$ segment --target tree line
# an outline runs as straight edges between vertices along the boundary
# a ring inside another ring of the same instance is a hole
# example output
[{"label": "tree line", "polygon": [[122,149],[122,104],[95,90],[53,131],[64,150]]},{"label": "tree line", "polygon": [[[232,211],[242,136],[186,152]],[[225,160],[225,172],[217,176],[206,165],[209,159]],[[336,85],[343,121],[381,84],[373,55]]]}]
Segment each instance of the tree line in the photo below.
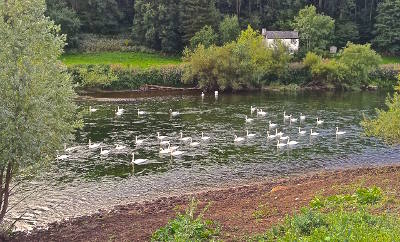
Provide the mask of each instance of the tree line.
[{"label": "tree line", "polygon": [[309,5],[315,6],[318,13],[329,16],[335,21],[334,32],[328,43],[343,48],[349,40],[354,43],[365,43],[372,42],[374,47],[380,51],[394,54],[400,52],[400,24],[397,17],[400,12],[400,0],[160,0],[46,0],[48,8],[47,13],[56,23],[61,25],[62,32],[68,34],[68,41],[71,47],[77,43],[77,36],[81,33],[110,34],[129,33],[135,43],[157,50],[169,53],[181,52],[190,42],[191,38],[207,24],[217,32],[220,22],[227,16],[236,16],[240,29],[246,29],[249,24],[255,29],[267,28],[269,30],[293,30],[292,21],[300,10]]}]

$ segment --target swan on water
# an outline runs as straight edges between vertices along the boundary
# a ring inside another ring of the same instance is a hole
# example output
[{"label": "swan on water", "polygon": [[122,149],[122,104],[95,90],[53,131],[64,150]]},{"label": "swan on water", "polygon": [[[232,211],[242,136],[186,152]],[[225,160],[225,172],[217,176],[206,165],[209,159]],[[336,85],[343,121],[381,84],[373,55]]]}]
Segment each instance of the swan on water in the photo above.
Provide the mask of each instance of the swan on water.
[{"label": "swan on water", "polygon": [[193,142],[193,140],[190,136],[190,144],[189,145],[193,147],[199,146],[201,144],[198,142]]},{"label": "swan on water", "polygon": [[183,133],[181,130],[180,135],[180,140],[186,142],[190,140],[192,138],[190,137],[183,137]]},{"label": "swan on water", "polygon": [[136,154],[132,153],[132,159],[131,163],[136,165],[140,165],[148,162],[148,159],[136,159],[135,161],[135,155]]},{"label": "swan on water", "polygon": [[271,135],[269,131],[267,131],[267,138],[270,139],[275,139],[276,137],[276,135]]},{"label": "swan on water", "polygon": [[103,155],[108,155],[110,152],[110,150],[103,150],[103,148],[101,148],[100,154]]},{"label": "swan on water", "polygon": [[241,142],[245,140],[246,139],[242,137],[238,137],[236,134],[234,137],[234,142]]},{"label": "swan on water", "polygon": [[249,132],[248,128],[246,131],[247,135],[246,134],[247,138],[253,138],[257,135],[256,134],[250,133]]},{"label": "swan on water", "polygon": [[280,137],[284,135],[284,133],[280,132],[278,134],[278,129],[276,129],[275,135],[278,137]]},{"label": "swan on water", "polygon": [[127,147],[123,145],[117,144],[115,149],[118,150],[122,150],[126,148]]},{"label": "swan on water", "polygon": [[273,123],[270,121],[269,122],[269,129],[271,129],[277,127],[277,124]]},{"label": "swan on water", "polygon": [[336,127],[336,135],[342,135],[347,133],[344,131],[339,131],[339,129],[340,128]]},{"label": "swan on water", "polygon": [[298,128],[300,136],[301,135],[305,135],[306,133],[305,129],[303,132],[299,126]]},{"label": "swan on water", "polygon": [[142,111],[138,109],[137,111],[138,115],[139,117],[139,115],[143,115],[147,113],[144,111]]},{"label": "swan on water", "polygon": [[250,123],[253,122],[254,119],[250,118],[248,118],[247,114],[245,117],[245,121],[246,123]]},{"label": "swan on water", "polygon": [[174,116],[179,116],[180,114],[180,112],[176,111],[172,111],[172,109],[169,110],[171,116],[176,117]]},{"label": "swan on water", "polygon": [[317,125],[320,125],[324,123],[324,121],[323,120],[319,120],[319,118],[317,118],[316,121],[317,121]]},{"label": "swan on water", "polygon": [[283,116],[284,116],[284,120],[287,120],[291,118],[291,115],[286,115],[286,111],[284,111]]},{"label": "swan on water", "polygon": [[258,109],[257,111],[257,115],[261,116],[265,116],[268,114],[261,109]]},{"label": "swan on water", "polygon": [[320,133],[314,132],[313,132],[312,128],[310,131],[310,135],[313,136],[318,136],[319,134]]},{"label": "swan on water", "polygon": [[89,112],[95,112],[99,110],[95,108],[94,107],[93,109],[91,105],[89,108]]},{"label": "swan on water", "polygon": [[289,136],[287,143],[288,146],[293,146],[298,144],[298,142],[296,141],[291,141]]},{"label": "swan on water", "polygon": [[282,143],[281,144],[279,140],[278,139],[277,146],[278,148],[282,148],[286,146],[288,144]]},{"label": "swan on water", "polygon": [[95,149],[99,147],[100,147],[100,143],[93,143],[92,145],[91,140],[90,138],[89,140],[89,144],[88,145],[89,149]]},{"label": "swan on water", "polygon": [[135,140],[136,145],[140,145],[144,143],[146,141],[143,139],[138,139],[138,135],[137,137],[136,135]]},{"label": "swan on water", "polygon": [[210,137],[206,136],[205,137],[203,131],[201,134],[201,139],[204,141],[206,141],[210,139]]},{"label": "swan on water", "polygon": [[302,121],[306,119],[306,116],[301,113],[300,114],[300,120],[302,120]]}]

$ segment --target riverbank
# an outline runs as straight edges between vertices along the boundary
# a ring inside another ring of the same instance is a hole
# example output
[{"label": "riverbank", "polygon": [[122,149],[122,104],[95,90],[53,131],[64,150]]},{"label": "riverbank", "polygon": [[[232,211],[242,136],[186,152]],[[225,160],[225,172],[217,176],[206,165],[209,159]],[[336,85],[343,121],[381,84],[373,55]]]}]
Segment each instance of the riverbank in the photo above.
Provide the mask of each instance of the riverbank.
[{"label": "riverbank", "polygon": [[193,196],[200,201],[200,208],[210,203],[209,210],[205,213],[205,218],[214,220],[222,226],[221,237],[224,241],[240,241],[248,236],[262,233],[272,226],[282,221],[285,217],[307,205],[312,198],[317,195],[331,195],[350,191],[359,186],[379,186],[385,191],[390,191],[390,196],[400,200],[400,166],[381,167],[328,171],[274,181],[268,181],[239,185],[233,187],[209,190],[177,197],[167,197],[156,200],[116,207],[112,212],[100,212],[90,216],[82,217],[59,223],[51,224],[47,230],[37,230],[29,234],[19,233],[10,241],[148,241],[154,231],[166,224],[168,220],[174,217],[176,208],[181,209],[187,205]]}]

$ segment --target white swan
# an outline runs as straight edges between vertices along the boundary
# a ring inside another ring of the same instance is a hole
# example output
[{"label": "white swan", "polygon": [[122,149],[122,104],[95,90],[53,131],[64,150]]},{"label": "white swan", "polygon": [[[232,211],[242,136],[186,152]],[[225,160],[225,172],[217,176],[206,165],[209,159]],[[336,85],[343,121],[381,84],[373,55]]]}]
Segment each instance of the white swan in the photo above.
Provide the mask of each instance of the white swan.
[{"label": "white swan", "polygon": [[135,160],[135,155],[136,154],[132,153],[132,159],[131,163],[135,165],[140,165],[148,162],[148,159],[139,159]]},{"label": "white swan", "polygon": [[174,157],[179,156],[180,156],[184,154],[184,152],[182,151],[177,151],[179,150],[172,151],[171,149],[171,156],[176,156]]},{"label": "white swan", "polygon": [[278,140],[277,145],[278,148],[283,148],[288,144],[282,143],[281,144],[279,140]]},{"label": "white swan", "polygon": [[289,138],[289,136],[281,136],[279,139],[283,141],[286,140],[290,139]]},{"label": "white swan", "polygon": [[273,123],[270,121],[269,122],[269,129],[271,129],[277,127],[277,124]]},{"label": "white swan", "polygon": [[56,159],[57,157],[57,160],[65,160],[69,158],[69,155],[57,155]]},{"label": "white swan", "polygon": [[288,146],[293,146],[298,144],[298,142],[296,141],[290,141],[290,137],[289,136],[287,143]]},{"label": "white swan", "polygon": [[336,135],[342,135],[347,133],[344,131],[339,131],[339,129],[340,128],[336,127]]},{"label": "white swan", "polygon": [[245,117],[245,121],[246,123],[250,123],[253,122],[254,119],[250,118],[248,118],[247,114]]},{"label": "white swan", "polygon": [[278,137],[280,137],[284,135],[284,133],[280,132],[278,134],[278,129],[276,129],[275,135]]},{"label": "white swan", "polygon": [[257,115],[264,116],[266,116],[267,113],[265,112],[261,109],[257,110]]},{"label": "white swan", "polygon": [[220,92],[216,91],[214,93],[216,97],[220,94],[218,93]]},{"label": "white swan", "polygon": [[103,148],[101,148],[100,155],[108,155],[110,152],[110,150],[103,150]]},{"label": "white swan", "polygon": [[206,136],[205,137],[203,132],[202,131],[201,139],[204,141],[206,141],[210,139],[210,137]]},{"label": "white swan", "polygon": [[91,105],[89,108],[89,112],[95,112],[99,110],[95,108],[94,107],[93,109]]},{"label": "white swan", "polygon": [[249,130],[246,130],[247,136],[247,138],[253,138],[257,135],[255,134],[249,133]]},{"label": "white swan", "polygon": [[176,117],[174,116],[179,116],[180,114],[180,112],[176,111],[172,111],[172,109],[169,110],[171,116]]},{"label": "white swan", "polygon": [[137,113],[138,111],[138,116],[141,115],[143,115],[147,113],[144,111],[140,111],[138,108]]},{"label": "white swan", "polygon": [[306,119],[306,116],[301,113],[300,114],[300,120],[302,120],[302,121]]},{"label": "white swan", "polygon": [[72,147],[67,148],[66,144],[64,144],[64,150],[67,152],[71,152],[79,148],[78,146]]},{"label": "white swan", "polygon": [[143,139],[138,139],[138,135],[137,137],[136,135],[135,140],[136,145],[140,145],[144,143],[146,141]]},{"label": "white swan", "polygon": [[202,92],[201,95],[202,98],[206,97],[205,96],[204,92]]},{"label": "white swan", "polygon": [[324,121],[323,120],[319,120],[319,118],[317,118],[317,125],[320,125],[324,123]]},{"label": "white swan", "polygon": [[241,142],[245,140],[246,139],[242,137],[238,137],[236,134],[234,137],[234,142]]},{"label": "white swan", "polygon": [[303,132],[299,126],[298,128],[300,136],[301,135],[305,135],[306,133],[305,129]]},{"label": "white swan", "polygon": [[320,133],[314,132],[313,132],[312,128],[310,131],[310,135],[313,136],[318,136],[319,134]]},{"label": "white swan", "polygon": [[292,118],[292,115],[290,115],[290,123],[294,123],[298,121],[298,119],[296,118]]},{"label": "white swan", "polygon": [[271,135],[269,131],[267,131],[267,138],[270,139],[275,139],[276,137],[276,135]]},{"label": "white swan", "polygon": [[164,149],[160,147],[160,149],[159,153],[162,154],[170,154],[172,150],[171,149],[170,147]]},{"label": "white swan", "polygon": [[116,112],[116,115],[119,116],[121,116],[124,112],[125,111],[122,107],[121,110],[118,105]]},{"label": "white swan", "polygon": [[158,133],[157,131],[157,136],[158,140],[162,141],[162,140],[167,138],[167,136],[161,136],[159,131]]},{"label": "white swan", "polygon": [[100,143],[93,143],[92,145],[90,138],[89,140],[89,144],[88,145],[89,149],[95,149],[99,147],[100,147]]},{"label": "white swan", "polygon": [[127,147],[123,145],[117,144],[115,149],[118,150],[122,150],[126,148]]},{"label": "white swan", "polygon": [[255,112],[256,111],[256,107],[251,106],[251,114]]},{"label": "white swan", "polygon": [[180,140],[186,142],[190,140],[192,138],[190,137],[183,137],[183,132],[180,132]]},{"label": "white swan", "polygon": [[170,141],[161,141],[160,144],[160,146],[166,145],[170,145]]},{"label": "white swan", "polygon": [[284,120],[287,120],[291,118],[291,115],[286,115],[286,111],[284,111],[283,116],[284,116]]},{"label": "white swan", "polygon": [[188,144],[192,147],[195,147],[200,145],[200,143],[198,142],[193,142],[193,140],[194,139],[190,138],[190,144]]}]

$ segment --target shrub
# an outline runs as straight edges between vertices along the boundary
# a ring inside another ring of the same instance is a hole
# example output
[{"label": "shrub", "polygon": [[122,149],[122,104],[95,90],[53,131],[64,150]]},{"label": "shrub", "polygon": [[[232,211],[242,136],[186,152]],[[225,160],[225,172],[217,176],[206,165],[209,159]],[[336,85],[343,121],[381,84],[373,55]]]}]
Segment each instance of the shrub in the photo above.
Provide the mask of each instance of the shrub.
[{"label": "shrub", "polygon": [[165,66],[157,68],[143,69],[139,69],[117,65],[74,65],[68,67],[68,71],[72,74],[74,83],[80,88],[96,87],[98,88],[115,90],[138,89],[145,84],[154,85],[160,85],[176,87],[182,86],[181,77],[182,79],[182,67],[173,65],[171,66]]},{"label": "shrub", "polygon": [[203,217],[207,207],[201,212],[196,216],[197,205],[198,203],[193,199],[183,215],[182,213],[178,213],[175,219],[169,221],[167,225],[161,228],[155,232],[152,236],[152,241],[209,241],[216,237],[219,233],[219,228],[213,222],[209,220],[205,220]]},{"label": "shrub", "polygon": [[220,47],[214,46],[207,48],[200,44],[194,51],[186,50],[184,54],[184,61],[185,65],[183,79],[185,83],[192,83],[204,89],[219,89],[224,90],[229,89],[238,90],[251,87],[259,87],[263,84],[271,82],[271,79],[276,79],[284,75],[288,68],[288,64],[290,57],[286,49],[283,45],[279,44],[274,49],[266,47],[263,41],[263,37],[249,26],[247,30],[242,31],[237,41],[228,43]]},{"label": "shrub", "polygon": [[194,36],[190,39],[190,44],[191,48],[196,48],[199,44],[203,45],[207,48],[212,45],[216,44],[218,39],[218,35],[215,32],[211,26],[205,25],[200,31],[196,32]]},{"label": "shrub", "polygon": [[[377,109],[377,117],[373,119],[364,118],[364,119],[361,123],[365,131],[366,135],[371,136],[375,136],[383,139],[387,142],[393,144],[400,144],[400,94],[396,92],[392,97],[389,96],[386,100],[387,111]],[[396,89],[400,92],[400,83]]]},{"label": "shrub", "polygon": [[374,212],[374,206],[381,201],[383,196],[380,188],[373,187],[371,188],[360,188],[352,194],[343,194],[331,196],[326,198],[318,197],[312,200],[309,207],[303,208],[299,213],[287,218],[284,223],[273,228],[265,234],[253,239],[259,241],[372,241],[399,241],[400,237],[400,221],[398,217],[388,214],[376,215]]},{"label": "shrub", "polygon": [[371,72],[369,76],[370,76],[371,83],[376,85],[380,88],[385,89],[393,89],[396,85],[398,81],[397,77],[399,74],[399,67],[395,65],[382,65],[374,71]]}]

